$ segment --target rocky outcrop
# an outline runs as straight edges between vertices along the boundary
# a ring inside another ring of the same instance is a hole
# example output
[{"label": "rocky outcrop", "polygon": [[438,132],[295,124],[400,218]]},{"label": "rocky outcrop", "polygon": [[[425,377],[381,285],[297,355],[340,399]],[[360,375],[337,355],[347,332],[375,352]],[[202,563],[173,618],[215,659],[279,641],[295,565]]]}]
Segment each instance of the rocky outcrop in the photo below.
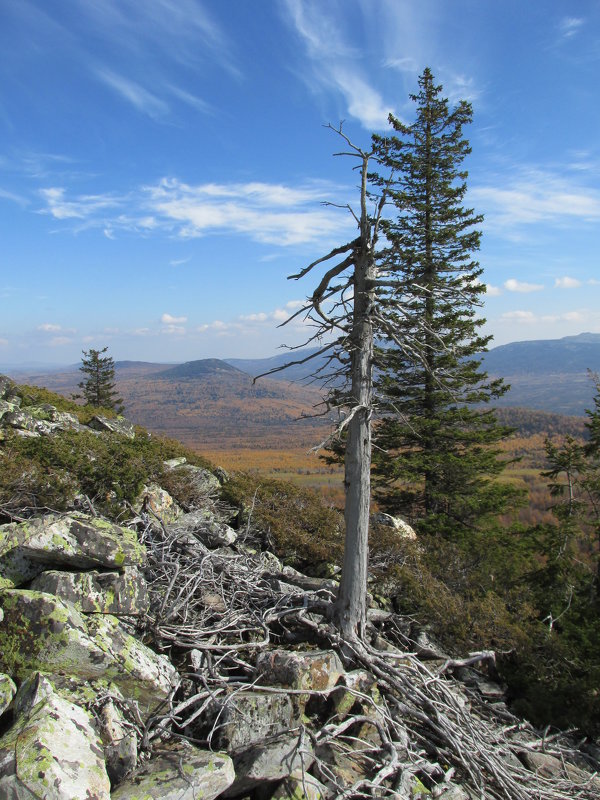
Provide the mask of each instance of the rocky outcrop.
[{"label": "rocky outcrop", "polygon": [[110,781],[106,770],[101,741],[89,712],[58,695],[49,678],[37,672],[31,674],[23,682],[15,699],[14,724],[0,740],[0,798],[46,798],[50,800],[65,800],[69,798],[88,798],[92,800],[107,800],[110,796]]},{"label": "rocky outcrop", "polygon": [[134,533],[129,530],[100,519],[81,514],[61,515],[51,514],[19,523],[12,523],[0,527],[0,587],[17,587],[22,586],[47,569],[58,566],[67,566],[71,569],[101,568],[112,569],[128,566],[143,566],[145,558],[145,549],[140,546]]},{"label": "rocky outcrop", "polygon": [[212,800],[221,795],[234,782],[234,770],[231,758],[224,754],[201,750],[183,741],[164,745],[157,748],[151,761],[147,762],[132,776],[120,784],[111,796],[115,800],[194,800]]}]

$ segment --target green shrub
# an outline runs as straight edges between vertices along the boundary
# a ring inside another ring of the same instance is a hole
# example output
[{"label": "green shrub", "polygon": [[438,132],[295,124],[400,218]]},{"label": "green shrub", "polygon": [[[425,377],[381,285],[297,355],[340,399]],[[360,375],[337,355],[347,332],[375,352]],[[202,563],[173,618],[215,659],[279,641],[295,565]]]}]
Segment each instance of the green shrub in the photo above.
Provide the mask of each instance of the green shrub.
[{"label": "green shrub", "polygon": [[0,479],[0,505],[6,514],[17,513],[19,508],[33,511],[45,508],[60,510],[72,507],[75,494],[84,494],[107,516],[123,515],[125,502],[133,503],[145,482],[160,481],[166,473],[163,460],[184,456],[189,463],[209,468],[208,462],[176,442],[151,436],[139,428],[134,440],[107,433],[99,435],[88,431],[64,431],[47,437],[23,438],[10,434],[0,450],[0,464],[2,468]]},{"label": "green shrub", "polygon": [[269,548],[286,563],[312,574],[322,574],[328,565],[340,563],[343,550],[343,520],[340,512],[325,504],[321,496],[310,490],[301,488],[291,483],[265,478],[246,473],[236,473],[223,487],[222,498],[233,506],[241,508],[240,527],[249,525],[264,536],[263,545]]},{"label": "green shrub", "polygon": [[78,491],[77,481],[64,469],[52,467],[45,467],[25,455],[18,446],[22,440],[17,440],[15,448],[9,440],[0,450],[0,515],[9,520],[16,516],[27,516],[45,509],[64,510],[71,506]]}]

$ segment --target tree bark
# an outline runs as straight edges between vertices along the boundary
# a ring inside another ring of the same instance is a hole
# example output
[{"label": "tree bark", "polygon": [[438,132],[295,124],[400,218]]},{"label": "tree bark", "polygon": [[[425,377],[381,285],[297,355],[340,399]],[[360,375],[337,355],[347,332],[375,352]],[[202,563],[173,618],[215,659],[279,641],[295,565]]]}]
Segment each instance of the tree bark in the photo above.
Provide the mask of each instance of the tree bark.
[{"label": "tree bark", "polygon": [[351,399],[352,417],[349,423],[345,457],[345,525],[346,529],[344,555],[340,587],[334,613],[334,620],[344,639],[350,640],[363,637],[365,631],[368,566],[368,537],[370,506],[371,431],[373,339],[373,326],[371,316],[375,300],[376,268],[373,251],[372,230],[367,211],[367,179],[368,157],[364,156],[361,175],[361,204],[360,235],[355,253],[353,316],[350,336],[351,348]]}]

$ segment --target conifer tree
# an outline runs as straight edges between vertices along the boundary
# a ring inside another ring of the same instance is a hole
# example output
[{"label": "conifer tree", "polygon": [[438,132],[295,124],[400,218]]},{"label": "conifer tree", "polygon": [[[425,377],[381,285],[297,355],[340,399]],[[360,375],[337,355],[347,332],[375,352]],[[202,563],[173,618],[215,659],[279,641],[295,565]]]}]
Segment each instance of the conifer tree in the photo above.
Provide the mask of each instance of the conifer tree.
[{"label": "conifer tree", "polygon": [[123,402],[115,388],[115,371],[113,358],[104,354],[109,350],[105,347],[101,350],[96,350],[92,348],[88,351],[82,351],[83,355],[80,371],[87,377],[79,383],[78,386],[83,393],[74,397],[84,397],[86,404],[92,406],[113,409],[120,413],[123,409]]},{"label": "conifer tree", "polygon": [[479,281],[482,271],[474,256],[479,247],[482,217],[463,205],[467,173],[461,165],[471,149],[461,130],[472,120],[472,108],[463,100],[452,111],[428,68],[419,79],[419,93],[410,97],[416,104],[416,120],[409,126],[390,116],[394,134],[390,137],[375,137],[381,149],[380,159],[396,176],[388,194],[395,209],[381,225],[387,241],[379,260],[383,273],[396,276],[395,309],[391,311],[396,327],[396,342],[419,342],[419,347],[393,346],[380,353],[379,391],[386,414],[375,432],[375,478],[377,499],[385,510],[404,515],[421,530],[451,535],[476,524],[483,516],[502,512],[511,490],[492,481],[503,467],[494,445],[507,434],[490,409],[482,410],[480,406],[501,395],[508,388],[499,380],[489,380],[478,357],[492,338],[478,333],[484,321],[475,315],[486,287]]}]

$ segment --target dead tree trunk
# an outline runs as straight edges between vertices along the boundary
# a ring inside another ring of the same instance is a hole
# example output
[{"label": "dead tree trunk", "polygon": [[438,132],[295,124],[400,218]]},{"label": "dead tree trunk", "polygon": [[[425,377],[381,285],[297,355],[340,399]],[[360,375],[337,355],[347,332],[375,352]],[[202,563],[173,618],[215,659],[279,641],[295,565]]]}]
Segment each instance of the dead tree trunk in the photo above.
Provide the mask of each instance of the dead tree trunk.
[{"label": "dead tree trunk", "polygon": [[[333,376],[344,379],[344,391],[332,390],[326,405],[345,409],[345,415],[336,432],[345,431],[347,435],[345,453],[345,547],[340,587],[331,617],[345,640],[351,641],[362,637],[365,633],[368,561],[368,537],[370,502],[371,426],[373,396],[372,371],[376,311],[377,271],[375,248],[380,221],[387,194],[387,183],[380,179],[378,196],[369,193],[368,171],[370,159],[378,160],[375,149],[366,152],[352,143],[340,128],[334,129],[349,146],[349,151],[337,155],[349,155],[359,160],[360,188],[360,214],[355,213],[350,205],[345,206],[358,224],[359,234],[354,240],[333,250],[290,277],[294,279],[302,278],[318,266],[333,259],[342,259],[327,270],[306,304],[286,321],[302,315],[316,325],[316,332],[305,344],[321,343],[331,337],[331,341],[307,358],[278,368],[274,371],[308,360],[329,351],[331,359],[339,365]],[[368,203],[375,200],[372,217],[368,212]],[[345,361],[339,356],[349,357],[349,371]]]},{"label": "dead tree trunk", "polygon": [[344,557],[340,587],[334,611],[334,620],[345,640],[363,636],[366,622],[366,606],[368,563],[368,536],[370,504],[371,432],[372,397],[373,327],[371,316],[375,300],[376,268],[373,249],[372,226],[367,213],[367,172],[369,156],[364,153],[361,174],[361,202],[360,233],[355,248],[353,314],[349,339],[350,343],[351,369],[350,414],[345,456],[345,540]]}]

